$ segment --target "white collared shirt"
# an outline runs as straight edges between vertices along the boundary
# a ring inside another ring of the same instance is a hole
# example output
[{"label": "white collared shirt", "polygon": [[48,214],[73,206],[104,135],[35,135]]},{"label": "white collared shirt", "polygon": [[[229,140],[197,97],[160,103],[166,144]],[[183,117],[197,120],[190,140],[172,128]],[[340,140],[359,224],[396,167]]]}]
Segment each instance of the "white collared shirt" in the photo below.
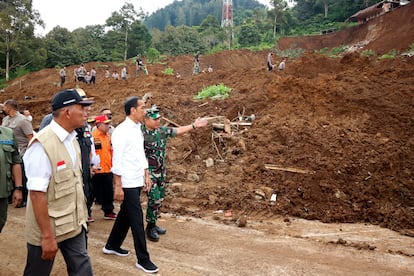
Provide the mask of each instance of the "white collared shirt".
[{"label": "white collared shirt", "polygon": [[141,125],[134,122],[128,117],[116,127],[111,137],[113,149],[112,169],[110,170],[115,174],[121,176],[122,188],[132,188],[144,186],[144,177],[145,171],[148,167],[148,163],[145,155],[144,146],[144,139],[141,130]]},{"label": "white collared shirt", "polygon": [[[50,179],[52,175],[52,170],[51,166],[50,161],[43,147],[39,141],[35,141],[27,150],[23,157],[25,170],[26,175],[28,179],[27,184],[27,189],[37,191],[46,192],[49,184]],[[53,120],[52,120],[49,126],[52,130],[57,136],[59,140],[63,143],[68,151],[73,163],[74,167],[76,166],[76,151],[73,144],[73,141],[76,137],[76,130],[69,133],[63,128]]]}]

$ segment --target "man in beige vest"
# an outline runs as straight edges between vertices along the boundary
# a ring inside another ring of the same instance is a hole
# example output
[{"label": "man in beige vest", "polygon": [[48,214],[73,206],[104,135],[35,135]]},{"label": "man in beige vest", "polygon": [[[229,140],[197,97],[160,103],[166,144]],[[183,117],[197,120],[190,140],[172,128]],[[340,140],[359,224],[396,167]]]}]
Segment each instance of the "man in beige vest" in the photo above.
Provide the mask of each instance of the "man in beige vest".
[{"label": "man in beige vest", "polygon": [[53,119],[50,124],[34,136],[23,158],[26,165],[25,170],[28,178],[27,187],[29,191],[29,197],[27,205],[25,235],[27,242],[27,262],[23,275],[50,275],[56,254],[59,248],[66,262],[68,275],[93,275],[90,259],[87,252],[86,237],[86,229],[87,209],[83,190],[80,148],[76,138],[76,133],[75,129],[83,126],[87,118],[86,107],[94,102],[82,100],[75,89],[59,91],[52,99],[52,111]]}]

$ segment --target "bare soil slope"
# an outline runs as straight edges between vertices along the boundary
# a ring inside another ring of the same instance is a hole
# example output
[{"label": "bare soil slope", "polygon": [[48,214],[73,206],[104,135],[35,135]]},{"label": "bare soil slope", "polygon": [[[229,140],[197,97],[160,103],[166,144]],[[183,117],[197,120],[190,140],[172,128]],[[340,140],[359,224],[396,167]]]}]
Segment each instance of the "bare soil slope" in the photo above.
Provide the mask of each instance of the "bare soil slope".
[{"label": "bare soil slope", "polygon": [[[123,120],[122,103],[127,96],[153,93],[151,102],[161,106],[164,117],[183,126],[200,116],[223,116],[236,123],[239,114],[256,115],[251,126],[232,128],[232,133],[213,136],[213,128],[204,129],[170,141],[168,147],[168,169],[169,193],[164,205],[164,211],[200,217],[210,215],[213,210],[231,210],[231,223],[244,216],[256,220],[282,215],[329,222],[364,222],[378,225],[409,234],[414,228],[414,100],[414,58],[404,57],[381,61],[375,58],[362,58],[356,52],[337,59],[331,59],[324,56],[308,53],[295,60],[288,60],[285,72],[266,72],[265,65],[267,53],[236,50],[201,57],[201,67],[213,66],[214,72],[192,76],[192,56],[168,57],[165,64],[148,65],[150,75],[133,77],[134,65],[128,62],[129,79],[125,82],[102,78],[106,67],[117,68],[111,63],[87,63],[86,68],[96,67],[98,72],[97,85],[80,84],[88,95],[95,97],[94,115],[105,105],[113,109],[115,125]],[[23,108],[29,108],[34,116],[34,125],[38,126],[42,117],[49,112],[50,97],[58,91],[58,72],[54,69],[45,69],[13,81],[0,96],[2,102],[9,98],[16,98]],[[406,36],[410,42],[412,33],[403,27],[388,31],[388,26],[396,19],[391,13],[367,26],[379,32],[378,43],[400,49],[407,47]],[[192,99],[202,88],[222,83],[233,89],[228,99],[199,101]],[[413,27],[413,5],[409,4],[404,19],[411,31]],[[73,81],[73,65],[67,69],[69,76],[64,88],[71,88],[79,84]],[[292,167],[296,172],[267,169],[264,164]],[[181,79],[161,73],[168,67],[181,74]],[[268,202],[272,192],[278,194],[276,204]],[[204,160],[210,158],[215,161],[214,166],[207,168]],[[373,41],[374,50],[382,48]],[[191,173],[199,176],[191,178]]]},{"label": "bare soil slope", "polygon": [[301,48],[305,50],[315,50],[325,48],[330,48],[337,47],[341,45],[357,45],[363,49],[370,49],[379,54],[384,54],[394,50],[402,52],[407,50],[414,40],[414,32],[411,30],[414,23],[414,2],[396,9],[379,17],[373,19],[364,24],[340,31],[319,36],[286,37],[281,39],[278,43],[278,47],[282,50],[290,48]]}]

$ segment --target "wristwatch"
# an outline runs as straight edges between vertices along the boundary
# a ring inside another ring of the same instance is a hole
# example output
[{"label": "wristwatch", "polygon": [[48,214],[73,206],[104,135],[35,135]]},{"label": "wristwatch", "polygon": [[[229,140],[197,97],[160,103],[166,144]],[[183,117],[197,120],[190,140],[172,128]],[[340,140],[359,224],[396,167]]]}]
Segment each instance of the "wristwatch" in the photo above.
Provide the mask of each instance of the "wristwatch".
[{"label": "wristwatch", "polygon": [[23,191],[24,187],[22,186],[17,186],[16,185],[15,190]]}]

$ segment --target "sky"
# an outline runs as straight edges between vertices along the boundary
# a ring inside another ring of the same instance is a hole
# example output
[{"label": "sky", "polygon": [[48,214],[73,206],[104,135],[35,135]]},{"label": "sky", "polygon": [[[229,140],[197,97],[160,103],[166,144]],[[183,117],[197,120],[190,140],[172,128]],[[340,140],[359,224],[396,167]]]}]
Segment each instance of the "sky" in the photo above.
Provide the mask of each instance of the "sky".
[{"label": "sky", "polygon": [[[124,4],[126,0],[33,0],[33,9],[37,10],[40,14],[41,18],[45,23],[45,29],[41,28],[37,28],[35,33],[42,36],[46,34],[56,26],[58,25],[72,31],[77,28],[89,25],[101,25],[105,24],[106,19],[109,18],[114,11],[119,11]],[[144,11],[150,14],[174,2],[174,0],[130,0],[137,11],[141,6]],[[269,0],[259,0],[257,1],[268,6]]]}]

